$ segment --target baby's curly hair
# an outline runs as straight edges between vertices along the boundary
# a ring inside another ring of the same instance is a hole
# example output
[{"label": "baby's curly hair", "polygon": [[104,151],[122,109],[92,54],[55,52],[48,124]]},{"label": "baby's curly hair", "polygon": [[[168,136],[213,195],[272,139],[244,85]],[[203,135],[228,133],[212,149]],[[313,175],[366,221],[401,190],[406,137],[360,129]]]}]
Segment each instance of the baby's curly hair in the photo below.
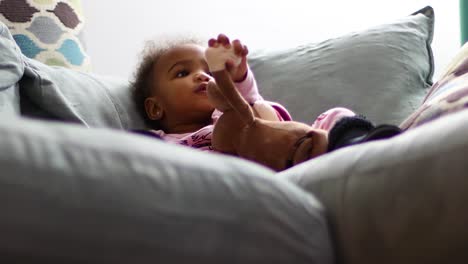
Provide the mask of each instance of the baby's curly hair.
[{"label": "baby's curly hair", "polygon": [[139,57],[139,62],[131,82],[132,92],[132,96],[138,111],[144,119],[147,126],[152,129],[159,129],[159,121],[151,120],[147,115],[144,103],[146,99],[151,96],[152,81],[154,76],[153,70],[162,55],[169,51],[171,49],[178,46],[188,44],[194,44],[202,46],[206,46],[206,42],[203,41],[201,37],[190,36],[188,37],[179,37],[163,38],[160,40],[150,40],[146,41],[143,49]]}]

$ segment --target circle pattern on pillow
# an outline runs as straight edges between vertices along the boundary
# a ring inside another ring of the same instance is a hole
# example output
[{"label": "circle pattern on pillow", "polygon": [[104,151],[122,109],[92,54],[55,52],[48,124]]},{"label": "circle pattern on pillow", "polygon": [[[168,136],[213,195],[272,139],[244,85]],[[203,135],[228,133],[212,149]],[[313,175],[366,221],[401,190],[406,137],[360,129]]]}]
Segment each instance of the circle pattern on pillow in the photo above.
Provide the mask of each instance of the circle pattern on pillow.
[{"label": "circle pattern on pillow", "polygon": [[85,51],[85,47],[82,38],[82,34],[84,23],[84,18],[81,5],[81,0],[64,0],[60,1],[56,0],[0,0],[0,20],[7,25],[23,54],[30,58],[35,59],[49,65],[60,66],[82,71],[88,71],[90,68],[90,61]]}]

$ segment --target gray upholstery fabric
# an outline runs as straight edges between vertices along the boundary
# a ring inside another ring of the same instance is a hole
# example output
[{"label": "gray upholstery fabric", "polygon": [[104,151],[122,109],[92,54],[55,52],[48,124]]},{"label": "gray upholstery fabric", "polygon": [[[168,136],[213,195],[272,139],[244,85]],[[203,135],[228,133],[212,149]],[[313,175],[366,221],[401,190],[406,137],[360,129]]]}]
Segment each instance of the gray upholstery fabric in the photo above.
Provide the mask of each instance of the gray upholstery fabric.
[{"label": "gray upholstery fabric", "polygon": [[278,101],[288,109],[295,120],[310,123],[321,113],[333,107],[346,107],[366,116],[375,123],[385,123],[398,124],[418,107],[432,81],[433,69],[433,61],[431,47],[434,23],[434,13],[430,6],[410,16],[389,23],[321,42],[281,51],[267,51],[250,56],[249,62],[259,85],[260,92],[266,99]]},{"label": "gray upholstery fabric", "polygon": [[201,152],[141,136],[109,129],[87,128],[79,125],[11,118],[0,121],[0,206],[2,210],[0,217],[0,263],[202,263],[318,263],[329,264],[334,262],[331,244],[323,209],[316,199],[287,180],[275,177],[274,172],[263,167],[236,158]]},{"label": "gray upholstery fabric", "polygon": [[22,76],[24,71],[24,67],[21,58],[21,51],[14,41],[7,27],[0,21],[0,115],[18,115],[20,111],[19,89],[17,83]]},{"label": "gray upholstery fabric", "polygon": [[467,156],[468,144],[468,109],[458,113],[445,116],[437,120],[408,131],[401,135],[389,140],[360,145],[343,149],[296,167],[277,176],[289,178],[303,188],[316,196],[327,208],[328,216],[337,246],[339,260],[343,263],[464,263],[468,257],[468,230],[466,226],[468,219],[468,160]]},{"label": "gray upholstery fabric", "polygon": [[20,82],[21,104],[21,113],[26,116],[75,122],[91,127],[106,127],[126,129],[144,128],[143,118],[138,114],[132,99],[128,81],[115,77],[109,77],[81,72],[59,67],[52,67],[23,56],[25,64],[25,73]]}]

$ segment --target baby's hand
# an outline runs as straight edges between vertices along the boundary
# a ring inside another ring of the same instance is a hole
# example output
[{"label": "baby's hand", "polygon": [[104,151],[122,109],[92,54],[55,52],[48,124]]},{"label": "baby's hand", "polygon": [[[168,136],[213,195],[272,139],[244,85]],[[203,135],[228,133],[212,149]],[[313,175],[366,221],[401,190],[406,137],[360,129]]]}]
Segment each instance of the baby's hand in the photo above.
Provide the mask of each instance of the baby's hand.
[{"label": "baby's hand", "polygon": [[230,60],[226,61],[226,69],[229,73],[233,81],[238,82],[245,80],[247,73],[248,68],[247,63],[247,57],[248,51],[247,47],[238,40],[237,39],[231,42],[227,36],[223,34],[219,34],[217,39],[210,39],[208,43],[209,47],[213,47],[215,48],[221,45],[228,49],[232,46],[236,55],[241,58],[241,62],[237,66],[234,61]]}]

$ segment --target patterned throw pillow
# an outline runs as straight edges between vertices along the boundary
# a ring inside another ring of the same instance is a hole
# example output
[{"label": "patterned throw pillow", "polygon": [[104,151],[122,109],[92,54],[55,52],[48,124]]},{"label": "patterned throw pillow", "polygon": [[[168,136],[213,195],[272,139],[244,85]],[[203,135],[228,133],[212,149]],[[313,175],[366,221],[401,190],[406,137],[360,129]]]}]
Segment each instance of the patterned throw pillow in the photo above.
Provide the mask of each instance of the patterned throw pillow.
[{"label": "patterned throw pillow", "polygon": [[421,106],[399,126],[403,129],[410,129],[433,120],[450,113],[457,112],[464,109],[468,109],[468,43],[466,43],[457,54],[440,78],[432,87],[426,96]]},{"label": "patterned throw pillow", "polygon": [[81,0],[0,0],[0,20],[7,25],[21,50],[27,57],[35,59],[49,65],[61,66],[77,70],[86,71],[90,69],[90,61],[85,52],[85,48],[82,41],[82,34],[84,22],[81,4]]}]

